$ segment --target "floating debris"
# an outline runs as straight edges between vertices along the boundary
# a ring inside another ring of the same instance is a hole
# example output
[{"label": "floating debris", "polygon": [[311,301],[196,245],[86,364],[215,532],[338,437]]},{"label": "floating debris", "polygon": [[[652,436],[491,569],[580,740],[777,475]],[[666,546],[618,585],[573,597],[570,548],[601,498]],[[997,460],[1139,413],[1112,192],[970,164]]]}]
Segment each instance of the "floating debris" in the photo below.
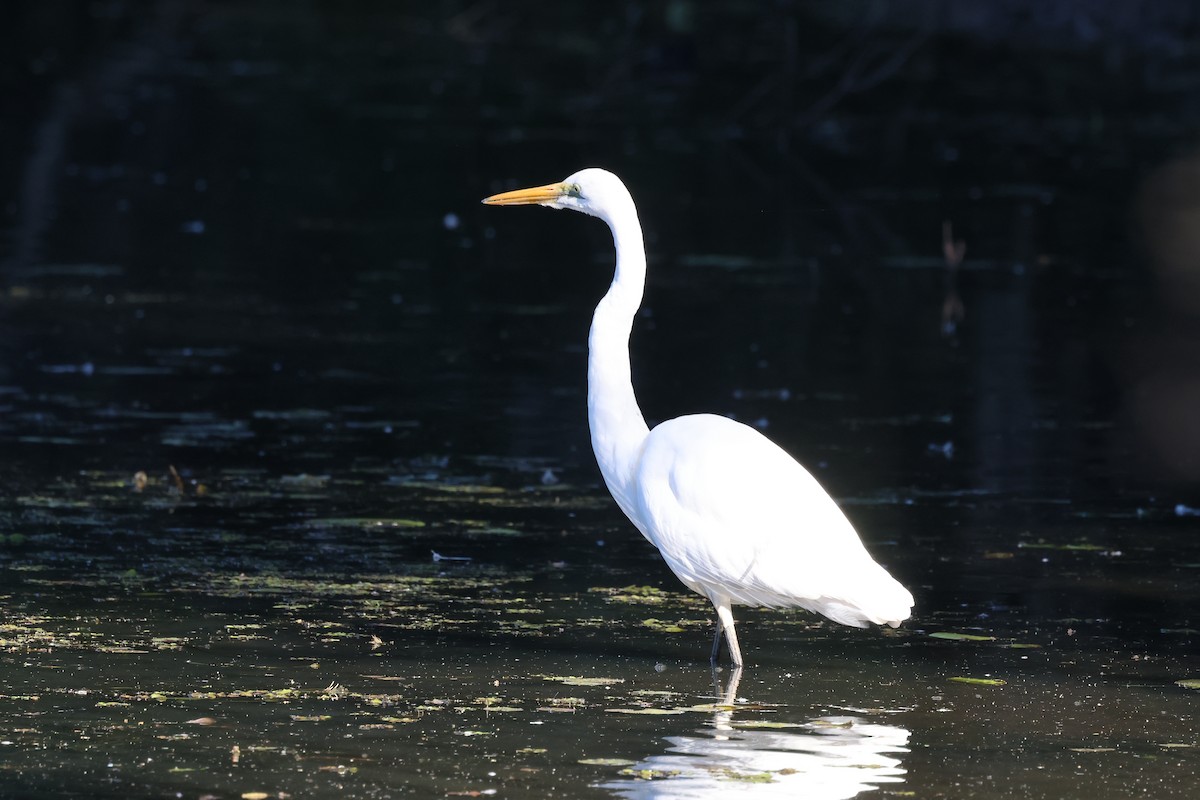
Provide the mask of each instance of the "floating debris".
[{"label": "floating debris", "polygon": [[955,452],[955,447],[953,441],[947,441],[939,443],[930,443],[926,446],[928,452],[937,454],[943,457],[947,460],[952,460]]},{"label": "floating debris", "polygon": [[435,551],[431,551],[432,555],[432,561],[436,563],[444,561],[459,562],[469,562],[473,560],[471,557],[463,556],[449,556],[443,555]]}]

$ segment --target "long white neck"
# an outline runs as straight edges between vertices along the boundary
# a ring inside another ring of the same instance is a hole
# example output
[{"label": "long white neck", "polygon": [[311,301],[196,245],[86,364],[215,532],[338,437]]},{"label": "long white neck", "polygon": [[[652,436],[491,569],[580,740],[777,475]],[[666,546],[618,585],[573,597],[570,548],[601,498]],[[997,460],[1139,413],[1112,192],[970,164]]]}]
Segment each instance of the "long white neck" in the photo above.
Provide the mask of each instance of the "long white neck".
[{"label": "long white neck", "polygon": [[632,497],[633,473],[649,430],[637,403],[632,386],[628,344],[634,317],[641,303],[645,284],[646,262],[642,233],[633,202],[619,204],[602,216],[612,230],[616,252],[616,269],[612,285],[595,310],[589,338],[588,383],[588,411],[593,449],[606,484],[617,503],[636,525],[640,525]]}]

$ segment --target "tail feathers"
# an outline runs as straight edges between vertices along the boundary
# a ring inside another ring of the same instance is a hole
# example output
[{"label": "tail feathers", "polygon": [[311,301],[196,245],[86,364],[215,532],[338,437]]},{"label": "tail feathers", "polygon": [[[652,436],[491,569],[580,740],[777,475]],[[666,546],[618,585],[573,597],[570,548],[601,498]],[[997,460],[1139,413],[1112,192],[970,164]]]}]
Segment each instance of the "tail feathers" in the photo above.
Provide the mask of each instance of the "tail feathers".
[{"label": "tail feathers", "polygon": [[880,575],[867,590],[854,593],[840,593],[834,597],[826,596],[799,604],[807,609],[823,615],[838,623],[855,627],[865,627],[869,624],[887,625],[894,628],[910,617],[914,601],[911,593],[880,568]]},{"label": "tail feathers", "polygon": [[684,578],[680,570],[675,571],[691,589],[711,599],[718,597],[739,605],[774,608],[800,607],[844,625],[861,628],[873,624],[897,627],[910,616],[914,601],[911,593],[875,562],[868,560],[853,571],[844,570],[833,572],[821,587],[814,587],[811,594],[798,592],[796,588],[774,584],[731,584],[725,581],[715,593],[705,585],[719,582]]},{"label": "tail feathers", "polygon": [[808,601],[802,604],[804,608],[822,615],[840,624],[854,627],[865,628],[870,624],[885,625],[895,628],[910,616],[911,606],[884,611],[874,610],[853,605],[834,598],[821,598],[815,601]]}]

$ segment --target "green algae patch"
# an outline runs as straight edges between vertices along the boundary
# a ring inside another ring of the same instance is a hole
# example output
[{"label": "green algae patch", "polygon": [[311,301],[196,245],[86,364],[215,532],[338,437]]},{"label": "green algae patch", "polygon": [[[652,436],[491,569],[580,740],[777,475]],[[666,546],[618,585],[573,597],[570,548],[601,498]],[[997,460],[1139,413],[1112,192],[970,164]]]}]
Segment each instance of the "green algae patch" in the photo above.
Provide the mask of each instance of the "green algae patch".
[{"label": "green algae patch", "polygon": [[636,689],[628,693],[632,696],[658,698],[663,700],[682,697],[681,693],[675,691],[667,690]]},{"label": "green algae patch", "polygon": [[476,530],[479,535],[502,537],[514,537],[526,535],[526,532],[515,528],[500,526],[489,526]]},{"label": "green algae patch", "polygon": [[942,640],[957,641],[984,642],[996,641],[996,637],[992,636],[960,633],[954,632],[937,632],[929,634],[929,638]]},{"label": "green algae patch", "polygon": [[[692,597],[682,593],[664,590],[655,586],[643,585],[631,585],[622,587],[598,587],[588,588],[589,592],[603,595],[607,601],[638,605],[662,605],[670,603],[685,603],[692,604]],[[698,597],[695,604],[699,604]]]},{"label": "green algae patch", "polygon": [[733,781],[744,783],[763,784],[775,782],[775,776],[769,772],[742,772],[729,768],[722,768],[709,771],[720,780]]},{"label": "green algae patch", "polygon": [[619,771],[620,775],[648,781],[669,779],[681,775],[680,771],[674,770],[642,769],[627,768]]},{"label": "green algae patch", "polygon": [[496,697],[483,697],[474,699],[475,708],[468,708],[464,710],[504,713],[516,713],[523,712],[525,709],[514,704],[516,701],[510,701],[506,702],[504,698]]},{"label": "green algae patch", "polygon": [[529,579],[515,576],[504,579],[496,579],[477,574],[429,575],[380,575],[360,574],[341,579],[336,576],[319,574],[314,575],[265,572],[256,574],[216,575],[208,576],[203,587],[212,595],[223,597],[241,597],[249,595],[277,595],[290,596],[300,601],[328,598],[342,598],[367,602],[399,596],[422,596],[434,600],[444,599],[450,593],[479,591],[499,588],[502,584]]},{"label": "green algae patch", "polygon": [[587,704],[583,698],[573,697],[554,697],[542,699],[543,704],[536,709],[540,712],[561,713],[573,713],[578,710],[584,708]]},{"label": "green algae patch", "polygon": [[[708,713],[727,712],[735,710],[735,706],[731,704],[715,703],[701,703],[683,707],[679,707],[681,711],[697,713]],[[736,708],[745,710],[744,706]]]},{"label": "green algae patch", "polygon": [[585,687],[610,686],[626,682],[624,678],[606,677],[559,676],[550,676],[542,675],[543,680],[559,682],[567,685]]},{"label": "green algae patch", "polygon": [[928,634],[926,638],[944,641],[979,643],[997,643],[997,647],[1020,650],[1025,649],[1041,649],[1042,645],[1034,643],[1016,642],[1000,642],[998,637],[985,634],[972,634],[949,631],[940,631]]},{"label": "green algae patch", "polygon": [[649,618],[641,621],[642,626],[658,632],[671,633],[683,633],[685,629],[677,624],[653,618]]}]

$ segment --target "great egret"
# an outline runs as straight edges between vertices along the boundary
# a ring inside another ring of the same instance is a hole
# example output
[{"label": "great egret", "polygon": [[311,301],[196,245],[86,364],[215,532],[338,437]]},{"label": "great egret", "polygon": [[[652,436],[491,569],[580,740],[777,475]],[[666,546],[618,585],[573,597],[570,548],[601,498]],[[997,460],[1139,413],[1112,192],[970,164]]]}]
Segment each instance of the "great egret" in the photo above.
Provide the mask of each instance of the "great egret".
[{"label": "great egret", "polygon": [[743,660],[735,631],[731,605],[804,608],[849,626],[864,627],[869,623],[897,626],[910,615],[913,596],[871,558],[849,521],[829,495],[799,463],[755,429],[721,416],[698,413],[670,420],[648,430],[632,388],[628,346],[633,320],[643,296],[647,260],[635,204],[620,178],[604,170],[589,167],[558,183],[497,194],[482,201],[492,205],[539,205],[582,212],[603,219],[611,229],[617,254],[613,283],[595,310],[589,338],[588,407],[592,444],[603,478],[618,506],[657,549],[681,582],[713,603],[718,619],[711,660],[716,663],[723,633],[733,665],[741,668]]}]

